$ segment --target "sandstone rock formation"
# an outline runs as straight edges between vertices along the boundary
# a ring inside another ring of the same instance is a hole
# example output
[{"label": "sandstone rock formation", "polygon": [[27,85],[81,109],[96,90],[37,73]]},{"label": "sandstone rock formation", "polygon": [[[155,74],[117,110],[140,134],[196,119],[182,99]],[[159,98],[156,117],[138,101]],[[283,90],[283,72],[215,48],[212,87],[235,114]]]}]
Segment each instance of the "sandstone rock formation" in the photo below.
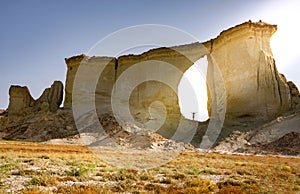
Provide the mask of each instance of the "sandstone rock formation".
[{"label": "sandstone rock formation", "polygon": [[34,113],[41,110],[46,111],[51,110],[49,111],[54,112],[58,109],[62,102],[63,98],[63,84],[59,81],[55,81],[50,88],[45,89],[45,90],[42,94],[39,99],[35,100],[32,97],[27,87],[25,85],[24,87],[18,86],[11,86],[9,92],[10,96],[10,100],[8,110],[8,116],[13,119],[18,118],[16,117],[24,116],[27,114]]},{"label": "sandstone rock formation", "polygon": [[[174,47],[154,49],[139,55],[122,56],[118,58],[102,57],[90,57],[83,55],[73,57],[66,59],[68,68],[65,93],[65,108],[71,108],[75,75],[79,79],[76,96],[82,96],[82,102],[76,101],[80,104],[89,100],[95,101],[99,115],[116,111],[118,109],[117,115],[130,110],[130,114],[125,120],[133,119],[147,127],[155,126],[159,122],[159,118],[166,117],[165,121],[158,131],[166,137],[172,137],[182,118],[178,103],[177,90],[182,74],[200,58],[206,56],[209,64],[207,73],[208,91],[209,95],[208,108],[211,119],[216,117],[219,123],[223,123],[221,116],[226,110],[225,123],[229,126],[234,125],[252,127],[255,123],[268,121],[290,110],[299,98],[291,98],[297,94],[293,86],[287,82],[284,76],[278,73],[270,46],[270,38],[276,32],[277,26],[261,22],[253,22],[249,21],[224,31],[216,38],[203,43],[196,43]],[[111,102],[114,98],[119,98],[119,103],[116,109]],[[178,74],[167,66],[170,64],[180,70]],[[85,113],[92,110],[92,106],[82,106],[81,110],[86,107]],[[81,76],[76,75],[78,67],[82,67]],[[153,105],[157,100],[165,106]],[[248,99],[251,96],[255,96],[255,100]],[[93,91],[94,95],[85,95]],[[97,82],[95,87],[91,82]],[[100,71],[101,75],[94,74]],[[150,108],[155,110],[149,113]],[[118,96],[114,97],[115,92]]]},{"label": "sandstone rock formation", "polygon": [[[139,134],[129,132],[128,123],[135,128],[155,131],[163,136],[178,141],[191,142],[198,147],[203,136],[209,142],[214,142],[206,132],[209,125],[212,130],[221,126],[222,132],[220,137],[226,137],[231,131],[236,130],[242,131],[254,128],[283,114],[290,114],[289,109],[294,111],[299,108],[300,96],[297,87],[291,82],[287,82],[286,78],[281,74],[277,70],[270,46],[270,38],[276,32],[277,26],[260,22],[254,23],[249,21],[224,31],[216,38],[203,43],[195,43],[167,48],[153,49],[142,54],[121,56],[117,58],[101,56],[93,57],[81,55],[65,59],[68,68],[65,87],[65,94],[64,109],[59,109],[63,95],[63,83],[56,81],[52,84],[51,88],[47,88],[36,101],[32,98],[27,87],[14,86],[10,87],[10,101],[8,109],[8,116],[0,114],[0,139],[2,134],[7,139],[23,139],[35,141],[44,141],[55,138],[67,137],[79,133],[96,134],[97,138],[103,140],[103,134],[107,134],[119,144],[129,147],[138,146],[134,142],[135,138],[148,139],[157,134],[148,133],[147,138]],[[211,120],[201,123],[187,120],[181,114],[177,95],[178,87],[184,72],[193,65],[196,61],[205,56],[209,62],[206,76],[208,96],[208,110]],[[242,138],[246,147],[249,142]],[[105,120],[109,114],[108,124]],[[120,134],[125,135],[127,139],[120,136]],[[149,141],[147,145],[153,145]],[[100,132],[98,129],[101,123]],[[211,121],[216,121],[213,125]],[[120,130],[115,133],[115,129]],[[75,126],[73,115],[76,122]]]},{"label": "sandstone rock formation", "polygon": [[[95,102],[98,115],[114,112],[117,115],[121,115],[118,121],[122,122],[132,121],[131,115],[135,121],[139,121],[145,127],[151,128],[159,123],[159,118],[166,117],[166,121],[161,127],[157,129],[160,133],[169,138],[173,136],[174,130],[170,130],[178,127],[179,121],[183,118],[180,112],[177,95],[178,85],[183,74],[199,57],[199,53],[205,53],[205,47],[199,43],[192,46],[195,49],[189,52],[191,45],[182,46],[174,48],[167,48],[155,49],[139,56],[132,55],[119,57],[118,59],[109,57],[89,57],[82,55],[66,59],[68,69],[66,83],[66,90],[65,108],[69,108],[72,103],[72,95],[78,99],[73,106],[80,106],[77,110],[82,112],[82,114],[91,111],[93,107],[87,103],[91,102]],[[140,64],[137,69],[132,68],[136,64]],[[164,107],[157,103],[152,104],[157,101],[161,102]],[[152,114],[149,113],[149,108],[153,108]],[[94,72],[102,72],[101,76]],[[74,87],[75,76],[77,85]],[[125,114],[129,107],[129,114]],[[179,71],[179,73],[175,71],[176,67]],[[172,67],[167,66],[172,63]],[[115,92],[112,91],[115,86]],[[115,103],[111,102],[115,99]]]},{"label": "sandstone rock formation", "polygon": [[[247,22],[229,29],[222,32],[217,38],[205,43],[205,45],[211,48],[210,53],[221,72],[224,83],[225,83],[227,104],[226,111],[226,119],[233,120],[252,121],[263,120],[265,121],[274,118],[291,109],[291,100],[290,89],[284,76],[278,73],[272,53],[270,45],[270,39],[277,29],[277,25],[271,25],[261,22],[254,23],[252,22]],[[252,96],[255,100],[248,99]],[[209,69],[213,66],[209,64]]]},{"label": "sandstone rock formation", "polygon": [[7,139],[38,141],[44,141],[55,138],[61,138],[76,134],[78,133],[70,110],[63,110],[59,109],[63,99],[63,84],[59,81],[55,81],[50,88],[45,89],[41,96],[36,100],[33,99],[27,87],[15,86],[11,86],[9,94],[10,94],[10,100],[8,109],[0,114],[0,138]]},{"label": "sandstone rock formation", "polygon": [[34,104],[34,100],[31,95],[27,87],[25,85],[24,87],[18,86],[11,86],[9,90],[9,94],[10,96],[9,101],[10,99],[8,110],[9,117],[13,118],[18,116],[22,116],[26,111],[28,108],[33,106]]},{"label": "sandstone rock formation", "polygon": [[67,72],[65,86],[65,94],[64,107],[67,108],[71,108],[72,104],[72,94],[73,86],[77,70],[82,61],[86,56],[84,55],[79,55],[81,56],[72,57],[68,59],[65,59],[66,62],[68,66],[67,68]]},{"label": "sandstone rock formation", "polygon": [[51,86],[51,88],[49,88],[45,89],[43,93],[40,97],[36,102],[40,107],[42,109],[45,107],[51,111],[51,112],[55,112],[59,107],[61,104],[63,100],[63,84],[59,81],[55,81]]}]

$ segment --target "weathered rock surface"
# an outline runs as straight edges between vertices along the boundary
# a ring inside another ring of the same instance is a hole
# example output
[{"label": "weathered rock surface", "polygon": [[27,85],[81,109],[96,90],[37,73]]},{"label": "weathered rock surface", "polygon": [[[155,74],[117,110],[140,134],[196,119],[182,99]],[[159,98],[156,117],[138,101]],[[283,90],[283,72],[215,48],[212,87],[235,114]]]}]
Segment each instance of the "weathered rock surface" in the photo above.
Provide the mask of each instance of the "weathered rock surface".
[{"label": "weathered rock surface", "polygon": [[37,100],[33,99],[27,87],[15,86],[11,86],[9,94],[10,94],[10,100],[8,109],[0,115],[0,137],[6,139],[12,139],[16,140],[18,139],[34,141],[42,141],[58,137],[64,137],[78,133],[76,129],[72,114],[69,110],[59,110],[59,106],[61,105],[63,98],[63,84],[59,81],[55,81],[50,88],[47,88]]},{"label": "weathered rock surface", "polygon": [[[132,55],[119,57],[118,59],[107,57],[89,57],[82,55],[66,59],[68,70],[66,82],[66,93],[65,108],[70,108],[71,103],[77,110],[74,112],[81,112],[80,115],[90,111],[93,109],[91,102],[95,102],[98,114],[104,114],[119,111],[115,113],[121,116],[121,120],[130,122],[131,117],[140,122],[142,126],[147,128],[151,126],[159,125],[159,118],[166,117],[166,121],[160,129],[158,129],[160,133],[169,138],[173,136],[174,130],[170,130],[178,127],[179,121],[183,118],[180,112],[177,95],[178,85],[183,74],[199,57],[199,53],[204,53],[205,47],[199,43],[192,46],[194,50],[189,52],[191,45],[187,45],[174,48],[169,48],[155,49],[141,55]],[[72,94],[76,100],[76,102],[72,102]],[[140,64],[137,69],[133,68],[136,64]],[[156,101],[162,102],[160,104],[152,104]],[[153,109],[152,114],[148,113],[150,108]],[[101,76],[94,72],[102,72]],[[167,66],[172,63],[172,68]],[[75,74],[77,80],[74,82]],[[175,67],[180,72],[176,72]],[[125,76],[125,72],[130,74]],[[112,91],[115,86],[115,92]],[[74,87],[75,82],[77,85]],[[129,108],[129,112],[126,112]]]},{"label": "weathered rock surface", "polygon": [[[139,55],[122,56],[118,58],[102,57],[90,57],[83,55],[73,57],[66,59],[68,68],[65,93],[65,108],[71,108],[72,100],[72,94],[76,94],[77,99],[83,98],[75,103],[83,104],[80,109],[83,113],[94,109],[87,101],[96,102],[97,110],[100,114],[110,113],[119,110],[116,114],[123,115],[123,120],[127,121],[133,118],[145,127],[152,127],[160,124],[159,118],[166,118],[164,123],[157,131],[170,139],[179,125],[179,121],[183,118],[180,112],[177,95],[178,85],[184,72],[203,56],[208,55],[208,64],[207,77],[209,98],[208,103],[208,109],[211,119],[216,119],[221,124],[224,118],[220,115],[225,114],[225,127],[222,133],[226,136],[230,133],[232,125],[245,129],[249,129],[264,122],[271,120],[290,110],[297,102],[295,87],[288,83],[285,78],[277,70],[270,46],[270,38],[277,31],[277,26],[261,22],[253,22],[249,21],[224,31],[216,38],[203,43],[196,43],[168,48],[162,48],[154,49]],[[73,91],[75,75],[82,81],[77,81],[76,93]],[[163,106],[154,106],[153,102],[161,101]],[[179,73],[168,68],[169,65],[176,68]],[[76,75],[78,67],[81,67],[80,76]],[[251,100],[248,96],[255,96],[255,100]],[[128,107],[131,112],[127,115]],[[100,71],[101,75],[94,74]],[[150,115],[150,109],[154,110]]]},{"label": "weathered rock surface", "polygon": [[293,82],[289,81],[290,82],[287,82],[290,89],[291,97],[292,106],[293,108],[297,108],[297,106],[300,102],[300,95],[299,91],[297,87]]},{"label": "weathered rock surface", "polygon": [[55,113],[50,111],[46,112],[40,111],[33,114],[29,114],[23,117],[20,117],[16,120],[6,120],[0,119],[1,122],[6,122],[6,128],[2,130],[3,135],[2,139],[14,140],[18,140],[35,141],[39,142],[57,138],[63,138],[74,135],[78,133],[72,115],[71,111],[59,109]]},{"label": "weathered rock surface", "polygon": [[34,105],[34,100],[31,95],[27,87],[15,86],[11,86],[9,90],[9,94],[10,96],[9,100],[10,100],[8,108],[8,111],[9,117],[14,118],[20,116],[21,116],[26,113],[26,110]]},{"label": "weathered rock surface", "polygon": [[51,86],[51,88],[46,88],[38,100],[37,98],[36,105],[37,103],[40,107],[42,109],[46,107],[47,109],[48,107],[51,112],[55,112],[58,109],[61,104],[63,100],[63,84],[59,81],[55,81]]},{"label": "weathered rock surface", "polygon": [[[250,121],[252,120],[257,121],[261,120],[266,121],[276,117],[291,109],[291,100],[290,89],[284,76],[278,73],[272,53],[270,45],[270,39],[277,29],[277,25],[271,25],[261,22],[254,23],[252,22],[247,22],[229,29],[222,32],[217,38],[204,44],[210,47],[210,53],[212,58],[222,74],[222,78],[225,84],[226,92],[226,120],[243,121],[245,120]],[[213,65],[209,63],[208,72],[212,71]],[[220,93],[218,89],[215,95],[219,98]],[[255,100],[248,99],[255,96]],[[221,83],[216,83],[217,87]]]},{"label": "weathered rock surface", "polygon": [[24,87],[18,86],[11,86],[9,93],[10,95],[10,99],[9,106],[7,111],[10,118],[15,119],[19,117],[24,116],[27,114],[30,114],[43,110],[44,112],[50,110],[51,112],[55,112],[58,109],[62,102],[63,98],[63,85],[60,81],[56,81],[52,84],[51,88],[47,88],[42,94],[39,99],[35,100],[32,97],[27,87],[25,85]]},{"label": "weathered rock surface", "polygon": [[68,59],[65,59],[65,61],[68,67],[67,68],[67,72],[65,86],[65,94],[64,107],[67,108],[71,108],[72,106],[72,96],[73,86],[75,78],[78,68],[79,67],[81,63],[86,57],[85,55],[79,55],[81,56],[72,57]]}]

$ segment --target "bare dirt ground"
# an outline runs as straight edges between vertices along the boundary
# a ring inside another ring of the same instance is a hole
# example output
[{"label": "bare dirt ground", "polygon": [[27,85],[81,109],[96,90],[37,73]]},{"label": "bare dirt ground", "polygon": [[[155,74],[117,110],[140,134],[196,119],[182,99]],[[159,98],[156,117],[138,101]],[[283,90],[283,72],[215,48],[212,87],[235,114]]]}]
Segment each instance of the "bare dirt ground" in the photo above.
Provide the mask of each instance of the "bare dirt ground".
[{"label": "bare dirt ground", "polygon": [[[122,150],[114,148],[96,148],[96,152],[84,146],[72,145],[51,145],[40,143],[19,142],[11,141],[0,141],[0,193],[98,193],[300,193],[300,158],[272,156],[236,155],[202,152],[181,152],[175,157],[158,166],[144,169],[135,168],[130,162],[121,168],[114,165],[106,159],[114,156],[121,163],[131,155],[136,156],[136,150]],[[146,155],[148,161],[156,162],[161,157],[168,157],[167,152]]]}]

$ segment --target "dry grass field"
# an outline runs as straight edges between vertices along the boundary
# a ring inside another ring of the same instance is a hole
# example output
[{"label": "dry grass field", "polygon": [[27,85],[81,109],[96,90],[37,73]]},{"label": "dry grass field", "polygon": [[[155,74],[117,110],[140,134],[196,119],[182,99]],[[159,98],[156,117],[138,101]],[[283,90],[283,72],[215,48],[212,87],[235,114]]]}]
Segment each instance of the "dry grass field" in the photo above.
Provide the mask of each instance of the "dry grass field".
[{"label": "dry grass field", "polygon": [[[181,153],[174,159],[160,166],[147,169],[137,169],[129,164],[121,168],[115,167],[101,160],[101,156],[105,157],[114,155],[121,160],[129,155],[123,153],[122,150],[108,149],[98,149],[97,154],[100,158],[95,156],[89,148],[83,146],[61,145],[51,145],[35,143],[0,141],[0,193],[22,193],[27,194],[50,193],[70,193],[74,194],[85,193],[89,194],[100,193],[167,193],[171,194],[180,193],[222,193],[226,194],[233,193],[300,193],[300,158],[292,158],[272,156],[254,156],[230,155],[215,153],[185,152]],[[154,160],[160,156],[154,155],[154,158],[148,160]]]}]

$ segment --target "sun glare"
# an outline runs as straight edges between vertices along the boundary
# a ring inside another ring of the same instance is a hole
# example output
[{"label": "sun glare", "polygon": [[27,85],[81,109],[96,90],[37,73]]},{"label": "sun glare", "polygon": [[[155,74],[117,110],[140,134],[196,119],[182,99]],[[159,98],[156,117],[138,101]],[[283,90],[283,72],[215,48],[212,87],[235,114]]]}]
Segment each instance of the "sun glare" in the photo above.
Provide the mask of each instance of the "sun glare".
[{"label": "sun glare", "polygon": [[178,93],[179,101],[181,112],[185,118],[192,120],[202,121],[206,121],[209,117],[208,118],[207,103],[207,99],[206,76],[206,72],[208,63],[206,57],[204,57],[195,62],[195,64],[188,69],[184,74],[179,84],[178,89]]},{"label": "sun glare", "polygon": [[285,3],[284,1],[280,4],[274,4],[269,10],[271,11],[268,13],[266,13],[266,18],[265,20],[269,23],[273,23],[278,25],[278,29],[271,39],[271,46],[274,57],[279,71],[286,74],[286,72],[291,65],[299,58],[299,51],[298,46],[300,42],[298,37],[300,33],[300,29],[298,24],[299,22],[300,13],[299,12],[300,2],[294,1],[289,3]]}]

